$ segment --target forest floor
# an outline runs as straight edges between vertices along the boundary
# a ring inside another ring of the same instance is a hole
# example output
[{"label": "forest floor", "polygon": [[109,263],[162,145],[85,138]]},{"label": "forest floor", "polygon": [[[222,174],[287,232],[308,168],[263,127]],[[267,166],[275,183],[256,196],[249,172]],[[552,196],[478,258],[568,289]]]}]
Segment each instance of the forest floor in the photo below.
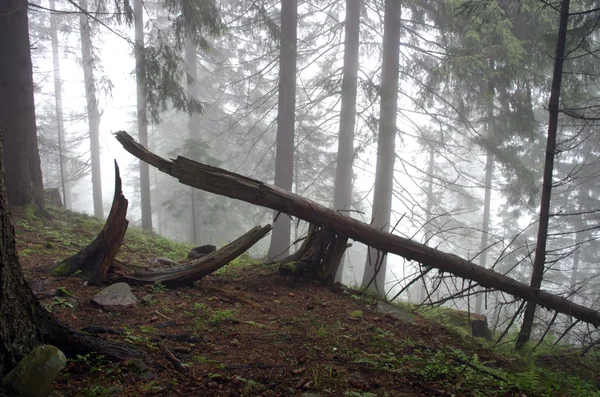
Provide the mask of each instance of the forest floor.
[{"label": "forest floor", "polygon": [[[54,277],[30,270],[36,266],[49,264],[73,254],[90,242],[102,227],[102,223],[91,217],[60,210],[50,210],[53,219],[39,218],[28,208],[14,208],[13,214],[21,263],[30,282],[41,283],[47,291],[61,289],[63,295],[42,299],[42,303],[60,319],[79,329],[93,324],[118,330],[120,335],[101,335],[146,351],[153,358],[150,363],[132,362],[113,363],[93,354],[70,358],[66,368],[53,385],[53,389],[64,396],[346,396],[350,397],[387,396],[600,396],[600,360],[588,356],[581,358],[577,351],[559,347],[518,356],[507,344],[496,348],[489,342],[469,337],[467,329],[440,322],[451,311],[439,309],[416,313],[412,326],[375,311],[377,299],[348,289],[331,290],[316,282],[279,274],[277,267],[260,264],[246,255],[191,286],[169,290],[160,284],[133,288],[135,296],[152,301],[117,311],[103,311],[88,304],[101,287],[86,286],[78,277]],[[144,264],[147,259],[158,257],[183,260],[191,246],[176,243],[130,227],[117,259],[122,262]],[[185,364],[187,373],[177,371],[158,347],[163,343]]]}]

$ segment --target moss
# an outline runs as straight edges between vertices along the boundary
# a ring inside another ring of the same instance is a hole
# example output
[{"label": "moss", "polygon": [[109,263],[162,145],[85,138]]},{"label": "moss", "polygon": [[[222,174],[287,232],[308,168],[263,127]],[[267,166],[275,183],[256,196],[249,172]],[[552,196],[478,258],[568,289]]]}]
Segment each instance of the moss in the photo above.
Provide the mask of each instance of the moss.
[{"label": "moss", "polygon": [[70,267],[68,263],[64,261],[58,265],[59,266],[55,268],[52,273],[53,276],[70,276],[72,272]]},{"label": "moss", "polygon": [[37,219],[37,207],[32,204],[28,204],[24,206],[23,217],[23,219],[29,222],[34,220]]}]

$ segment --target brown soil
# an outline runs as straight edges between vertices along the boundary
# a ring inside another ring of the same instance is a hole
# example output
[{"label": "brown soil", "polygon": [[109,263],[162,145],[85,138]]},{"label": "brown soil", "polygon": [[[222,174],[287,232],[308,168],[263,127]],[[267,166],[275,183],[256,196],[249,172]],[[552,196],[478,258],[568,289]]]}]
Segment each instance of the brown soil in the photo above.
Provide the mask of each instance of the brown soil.
[{"label": "brown soil", "polygon": [[[92,325],[118,330],[122,335],[100,334],[105,338],[133,345],[148,352],[154,360],[148,363],[131,362],[110,363],[96,357],[81,357],[70,362],[53,387],[64,396],[293,396],[297,395],[344,396],[522,396],[521,391],[496,385],[501,382],[494,374],[479,373],[476,383],[468,379],[469,360],[474,354],[489,367],[515,371],[521,364],[495,353],[476,340],[459,336],[450,328],[416,317],[416,325],[408,325],[374,312],[374,299],[360,297],[350,290],[331,290],[314,281],[279,275],[275,267],[259,265],[229,270],[220,275],[209,275],[194,286],[162,291],[146,286],[132,288],[139,299],[151,294],[154,302],[108,312],[92,307],[88,302],[103,288],[86,286],[77,277],[57,278],[27,270],[38,264],[47,264],[61,258],[54,254],[27,255],[21,262],[28,276],[50,292],[62,286],[76,298],[73,309],[62,299],[50,297],[42,300],[60,319],[79,329]],[[187,366],[178,372],[160,348],[162,343]],[[21,230],[18,234],[19,249],[23,249],[36,240],[35,233]],[[460,349],[467,359],[462,362],[448,351]]]}]

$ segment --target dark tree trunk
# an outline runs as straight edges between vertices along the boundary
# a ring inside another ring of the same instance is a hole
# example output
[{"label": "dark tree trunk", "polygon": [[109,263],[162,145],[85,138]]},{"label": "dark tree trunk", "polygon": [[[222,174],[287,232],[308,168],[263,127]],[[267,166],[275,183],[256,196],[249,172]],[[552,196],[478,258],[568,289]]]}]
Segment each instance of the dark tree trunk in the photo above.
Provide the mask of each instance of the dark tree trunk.
[{"label": "dark tree trunk", "polygon": [[[559,106],[564,58],[569,14],[570,0],[562,0],[554,61],[553,77],[549,102],[549,119],[548,132],[543,179],[539,224],[536,248],[530,285],[533,289],[539,291],[542,283],[545,266],[548,230],[554,161],[556,150],[556,142],[558,126]],[[528,301],[525,311],[522,325],[516,343],[516,348],[521,349],[530,338],[533,327],[536,307],[536,301],[533,299]]]},{"label": "dark tree trunk", "polygon": [[[382,67],[382,76],[380,88],[380,120],[377,147],[377,161],[372,210],[372,225],[386,232],[390,231],[390,220],[391,216],[395,154],[396,123],[398,94],[400,30],[401,22],[401,6],[399,0],[385,0],[385,7],[383,44]],[[375,275],[375,280],[370,287],[381,293],[385,293],[384,287],[386,270],[386,258],[379,259],[380,255],[376,250],[370,249],[366,261],[362,283],[363,287],[367,286]],[[378,259],[382,265],[375,269]]]},{"label": "dark tree trunk", "polygon": [[[100,120],[94,74],[94,60],[92,52],[92,44],[88,16],[81,12],[80,19],[80,30],[83,70],[84,72],[84,82],[86,95],[91,157],[92,187],[93,194],[94,216],[101,219],[104,218],[102,191],[99,133]],[[82,11],[87,11],[88,7],[88,0],[79,0],[79,5]]]},{"label": "dark tree trunk", "polygon": [[54,269],[54,274],[62,276],[69,276],[80,270],[83,279],[88,281],[92,285],[102,285],[106,280],[107,274],[123,242],[128,225],[126,218],[128,202],[122,192],[122,184],[118,166],[115,160],[115,192],[111,210],[103,228],[96,238],[91,243],[76,254],[70,257],[65,259],[58,264],[52,266]]},{"label": "dark tree trunk", "polygon": [[[278,122],[276,145],[275,172],[274,185],[286,191],[292,191],[293,179],[294,144],[296,80],[297,42],[297,0],[282,0],[281,13],[280,64],[279,81]],[[275,213],[275,217],[268,256],[269,259],[281,258],[288,255],[291,236],[291,219],[285,215],[278,216]]]},{"label": "dark tree trunk", "polygon": [[[0,139],[0,274],[0,358],[0,375],[4,374],[17,364],[19,360],[33,348],[42,343],[42,333],[36,322],[34,314],[39,304],[31,290],[27,285],[19,266],[14,237],[14,229],[10,219],[10,214],[3,182],[5,175],[2,158],[2,144]],[[0,8],[0,15],[5,15],[5,8]]]},{"label": "dark tree trunk", "polygon": [[[146,99],[145,58],[144,53],[144,30],[143,5],[142,0],[134,0],[135,30],[135,47],[136,69],[137,103],[137,120],[139,141],[144,147],[148,148],[148,125]],[[148,164],[140,161],[140,190],[141,198],[142,228],[148,230],[152,230],[152,215],[150,189],[149,168]]]},{"label": "dark tree trunk", "polygon": [[[344,57],[339,134],[334,193],[334,208],[338,210],[350,210],[352,198],[353,159],[354,155],[353,146],[354,140],[356,109],[359,39],[360,23],[360,12],[361,0],[346,0],[345,36],[344,47]],[[343,272],[343,261],[337,270],[336,279],[341,282]]]},{"label": "dark tree trunk", "polygon": [[6,189],[9,205],[15,205],[33,204],[43,209],[43,186],[36,128],[31,60],[27,13],[27,0],[0,0],[0,125],[4,132],[4,147],[9,148],[4,154],[6,167]]}]

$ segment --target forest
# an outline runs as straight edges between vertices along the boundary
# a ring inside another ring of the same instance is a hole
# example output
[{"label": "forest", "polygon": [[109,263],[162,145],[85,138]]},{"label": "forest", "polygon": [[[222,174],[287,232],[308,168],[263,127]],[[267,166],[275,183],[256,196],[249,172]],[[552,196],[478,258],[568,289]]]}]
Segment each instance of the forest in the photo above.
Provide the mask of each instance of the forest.
[{"label": "forest", "polygon": [[[24,280],[31,280],[29,259],[19,265],[23,229],[17,215],[33,207],[37,218],[53,219],[56,207],[87,214],[105,224],[100,235],[111,241],[93,276],[84,283],[110,284],[109,270],[121,274],[116,280],[181,289],[239,258],[297,273],[309,266],[308,277],[330,287],[420,309],[452,309],[485,322],[496,345],[508,344],[521,353],[546,343],[562,344],[597,360],[600,318],[600,87],[600,0],[0,0],[0,130],[4,185],[1,189],[0,313],[0,377],[36,346],[56,340],[69,341],[68,356],[98,350],[115,361],[142,355],[128,346],[80,333],[44,307]],[[123,276],[122,242],[128,227],[194,247],[216,246],[215,263],[183,279]],[[35,263],[57,269],[59,257],[49,263]],[[434,394],[453,393],[436,385]]]}]

